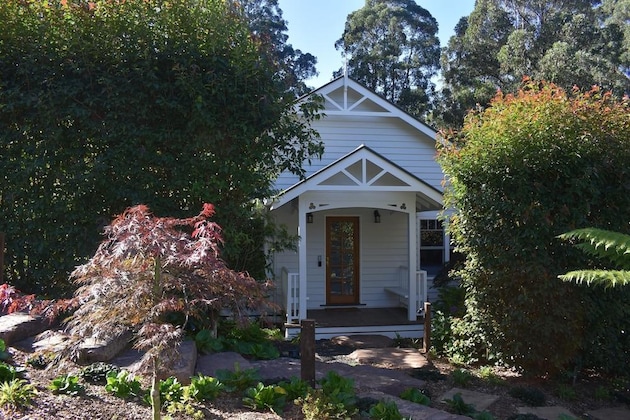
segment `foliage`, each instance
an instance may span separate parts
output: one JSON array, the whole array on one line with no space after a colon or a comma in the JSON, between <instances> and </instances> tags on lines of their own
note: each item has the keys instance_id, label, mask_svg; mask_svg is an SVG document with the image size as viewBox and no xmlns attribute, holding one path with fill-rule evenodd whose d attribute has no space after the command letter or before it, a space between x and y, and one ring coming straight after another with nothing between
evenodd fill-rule
<instances>
[{"instance_id":1,"label":"foliage","mask_svg":"<svg viewBox=\"0 0 630 420\"><path fill-rule=\"evenodd\" d=\"M562 240L577 240L582 242L576 245L581 250L587 254L599 258L607 259L618 270L605 270L601 269L581 270L574 270L558 277L564 281L575 282L575 283L598 284L608 287L614 287L620 285L626 285L630 284L630 235L600 229L588 228L574 230L558 236Z\"/></svg>"},{"instance_id":2,"label":"foliage","mask_svg":"<svg viewBox=\"0 0 630 420\"><path fill-rule=\"evenodd\" d=\"M73 338L64 353L75 358L82 338L91 337L102 338L123 334L129 327L137 330L135 347L146 351L142 363L156 372L172 363L176 359L178 345L183 335L184 325L172 325L166 316L174 312L182 313L184 321L207 313L214 314L215 323L220 309L231 309L235 315L247 308L255 308L264 302L264 286L245 274L230 270L218 255L221 238L219 225L208 220L215 213L212 205L207 204L198 216L186 219L162 218L152 215L146 206L138 206L128 209L114 220L106 229L106 238L89 262L75 269L72 276L80 286L75 295L82 304L67 323Z\"/></svg>"},{"instance_id":3,"label":"foliage","mask_svg":"<svg viewBox=\"0 0 630 420\"><path fill-rule=\"evenodd\" d=\"M354 388L354 380L340 375L334 371L329 371L318 381L325 396L326 396L333 402L342 404L349 409L353 408L356 404L356 392Z\"/></svg>"},{"instance_id":4,"label":"foliage","mask_svg":"<svg viewBox=\"0 0 630 420\"><path fill-rule=\"evenodd\" d=\"M379 420L403 420L403 417L394 401L380 401L372 407L369 411L370 419Z\"/></svg>"},{"instance_id":5,"label":"foliage","mask_svg":"<svg viewBox=\"0 0 630 420\"><path fill-rule=\"evenodd\" d=\"M358 412L356 392L354 388L354 382L351 378L343 377L334 371L330 371L318 381L320 388L310 391L304 398L300 398L295 402L303 407L301 408L306 420L327 419L346 419L351 417Z\"/></svg>"},{"instance_id":6,"label":"foliage","mask_svg":"<svg viewBox=\"0 0 630 420\"><path fill-rule=\"evenodd\" d=\"M557 387L556 392L557 396L562 399L565 400L575 400L577 396L576 390L571 386L569 385L560 383Z\"/></svg>"},{"instance_id":7,"label":"foliage","mask_svg":"<svg viewBox=\"0 0 630 420\"><path fill-rule=\"evenodd\" d=\"M265 385L262 383L258 383L255 387L249 388L245 391L245 395L243 398L243 404L247 407L257 410L269 410L274 413L280 415L285 407L287 398L287 393L285 389L280 386L269 385Z\"/></svg>"},{"instance_id":8,"label":"foliage","mask_svg":"<svg viewBox=\"0 0 630 420\"><path fill-rule=\"evenodd\" d=\"M407 388L401 393L400 398L406 400L419 404L428 406L431 402L429 397L423 390L416 388Z\"/></svg>"},{"instance_id":9,"label":"foliage","mask_svg":"<svg viewBox=\"0 0 630 420\"><path fill-rule=\"evenodd\" d=\"M304 398L308 393L310 388L309 383L297 377L293 377L288 381L282 381L277 384L286 390L287 396L287 400L292 401L296 400L300 398Z\"/></svg>"},{"instance_id":10,"label":"foliage","mask_svg":"<svg viewBox=\"0 0 630 420\"><path fill-rule=\"evenodd\" d=\"M451 372L451 377L455 385L459 387L467 387L472 380L474 376L469 370L465 369L457 368Z\"/></svg>"},{"instance_id":11,"label":"foliage","mask_svg":"<svg viewBox=\"0 0 630 420\"><path fill-rule=\"evenodd\" d=\"M0 362L0 382L8 382L16 378L20 375L21 371L15 367L4 362Z\"/></svg>"},{"instance_id":12,"label":"foliage","mask_svg":"<svg viewBox=\"0 0 630 420\"><path fill-rule=\"evenodd\" d=\"M444 49L441 60L444 82L436 118L438 124L460 128L468 110L487 106L498 90L508 94L516 92L523 77L528 76L541 80L548 80L568 90L576 86L586 90L593 84L612 91L620 98L630 90L630 31L627 24L629 16L627 2L616 0L597 1L591 0L567 1L557 0L543 2L496 0L479 0L470 15L461 19L455 28L455 32Z\"/></svg>"},{"instance_id":13,"label":"foliage","mask_svg":"<svg viewBox=\"0 0 630 420\"><path fill-rule=\"evenodd\" d=\"M473 405L465 403L460 393L457 393L453 395L452 399L445 399L444 401L451 412L462 415L468 416L472 416L476 411Z\"/></svg>"},{"instance_id":14,"label":"foliage","mask_svg":"<svg viewBox=\"0 0 630 420\"><path fill-rule=\"evenodd\" d=\"M478 377L487 383L493 385L499 385L504 384L504 380L500 376L495 373L494 369L490 366L482 366L477 370L476 374Z\"/></svg>"},{"instance_id":15,"label":"foliage","mask_svg":"<svg viewBox=\"0 0 630 420\"><path fill-rule=\"evenodd\" d=\"M517 386L512 388L508 392L510 396L517 398L526 404L535 407L544 406L546 402L546 397L544 393L539 389L534 387L529 387Z\"/></svg>"},{"instance_id":16,"label":"foliage","mask_svg":"<svg viewBox=\"0 0 630 420\"><path fill-rule=\"evenodd\" d=\"M242 370L237 362L234 364L234 370L224 369L220 369L216 371L216 378L222 383L223 383L227 392L243 391L255 385L260 381L260 377L256 368L251 368Z\"/></svg>"},{"instance_id":17,"label":"foliage","mask_svg":"<svg viewBox=\"0 0 630 420\"><path fill-rule=\"evenodd\" d=\"M209 354L224 351L224 341L218 337L214 337L212 332L207 329L202 329L196 334L194 338L197 350L201 353L205 354Z\"/></svg>"},{"instance_id":18,"label":"foliage","mask_svg":"<svg viewBox=\"0 0 630 420\"><path fill-rule=\"evenodd\" d=\"M132 396L139 397L144 393L141 387L140 381L127 371L123 370L119 372L111 371L107 375L106 380L107 382L105 388L106 391L113 394L118 397L125 398Z\"/></svg>"},{"instance_id":19,"label":"foliage","mask_svg":"<svg viewBox=\"0 0 630 420\"><path fill-rule=\"evenodd\" d=\"M8 281L24 291L57 297L73 289L67 274L92 254L98 243L101 230L112 215L139 203L146 203L157 212L180 217L209 200L222 209L217 215L227 239L222 252L231 266L263 279L265 263L261 239L275 232L254 200L269 196L272 182L284 169L302 175L302 163L320 155L323 147L310 123L319 117L320 100L307 97L296 106L294 92L300 78L309 76L313 58L288 49L282 26L272 38L262 28L269 15L259 14L255 25L241 8L241 2L216 0L143 0L111 1L110 0L0 1L0 18L4 29L0 35L0 145L0 185L0 231L6 232L6 272Z\"/></svg>"},{"instance_id":20,"label":"foliage","mask_svg":"<svg viewBox=\"0 0 630 420\"><path fill-rule=\"evenodd\" d=\"M32 403L32 401L37 394L36 388L25 380L16 378L9 381L4 381L0 382L0 407L5 407L13 410L17 410L29 407Z\"/></svg>"},{"instance_id":21,"label":"foliage","mask_svg":"<svg viewBox=\"0 0 630 420\"><path fill-rule=\"evenodd\" d=\"M198 401L210 401L215 400L218 396L225 388L224 384L219 379L212 377L199 374L192 377L190 385L185 388L185 397Z\"/></svg>"},{"instance_id":22,"label":"foliage","mask_svg":"<svg viewBox=\"0 0 630 420\"><path fill-rule=\"evenodd\" d=\"M107 383L107 377L112 371L112 375L117 375L121 370L115 365L103 362L96 362L82 368L80 372L81 377L86 381L93 383Z\"/></svg>"},{"instance_id":23,"label":"foliage","mask_svg":"<svg viewBox=\"0 0 630 420\"><path fill-rule=\"evenodd\" d=\"M173 404L179 403L183 401L186 393L185 388L176 378L171 376L163 380L160 380L158 384L158 389L160 397L161 408L167 408ZM151 394L144 394L144 402L148 405L152 405Z\"/></svg>"},{"instance_id":24,"label":"foliage","mask_svg":"<svg viewBox=\"0 0 630 420\"><path fill-rule=\"evenodd\" d=\"M0 339L0 361L3 361L8 360L11 358L11 354L6 351L6 344L4 340L2 339Z\"/></svg>"},{"instance_id":25,"label":"foliage","mask_svg":"<svg viewBox=\"0 0 630 420\"><path fill-rule=\"evenodd\" d=\"M322 389L315 389L307 394L306 397L298 399L296 403L302 407L302 411L305 420L345 420L352 417L358 411L355 407L349 408L337 400L325 394Z\"/></svg>"},{"instance_id":26,"label":"foliage","mask_svg":"<svg viewBox=\"0 0 630 420\"><path fill-rule=\"evenodd\" d=\"M54 394L65 394L75 396L84 391L84 385L79 384L77 376L67 374L55 378L52 380L48 387L52 392Z\"/></svg>"},{"instance_id":27,"label":"foliage","mask_svg":"<svg viewBox=\"0 0 630 420\"><path fill-rule=\"evenodd\" d=\"M497 95L489 109L470 114L461 133L444 132L439 147L439 160L449 181L445 194L445 205L454 209L448 225L458 251L467 256L465 264L459 273L466 296L466 315L461 318L462 349L471 349L478 359L497 360L533 374L556 373L581 359L582 367L599 367L607 370L630 367L630 354L617 343L628 345L627 328L621 327L630 307L630 294L624 291L611 294L558 282L555 278L583 261L579 252L563 244L556 236L579 226L604 226L614 231L627 232L630 218L630 196L627 183L630 157L630 121L627 100L619 100L597 88L587 92L566 92L554 84L527 81L516 95ZM611 360L618 364L614 369Z\"/></svg>"},{"instance_id":28,"label":"foliage","mask_svg":"<svg viewBox=\"0 0 630 420\"><path fill-rule=\"evenodd\" d=\"M277 337L278 330L261 328L257 323L251 322L239 327L229 322L230 328L225 329L225 322L220 323L217 333L221 335L215 338L210 331L205 329L198 332L195 337L195 342L198 350L203 353L211 353L223 351L234 351L244 355L249 356L255 359L264 360L277 359L280 354L277 348L269 341L271 337Z\"/></svg>"},{"instance_id":29,"label":"foliage","mask_svg":"<svg viewBox=\"0 0 630 420\"><path fill-rule=\"evenodd\" d=\"M28 357L26 361L26 364L36 369L44 369L53 363L56 357L55 353L51 351L46 351L44 352L37 352Z\"/></svg>"},{"instance_id":30,"label":"foliage","mask_svg":"<svg viewBox=\"0 0 630 420\"><path fill-rule=\"evenodd\" d=\"M412 0L392 0L382 1L368 0L362 8L349 14L346 21L344 32L334 45L346 56L349 75L355 79L416 117L426 114L433 86L431 79L436 73L439 63L439 41L437 37L438 27L437 22L431 14Z\"/></svg>"}]
</instances>

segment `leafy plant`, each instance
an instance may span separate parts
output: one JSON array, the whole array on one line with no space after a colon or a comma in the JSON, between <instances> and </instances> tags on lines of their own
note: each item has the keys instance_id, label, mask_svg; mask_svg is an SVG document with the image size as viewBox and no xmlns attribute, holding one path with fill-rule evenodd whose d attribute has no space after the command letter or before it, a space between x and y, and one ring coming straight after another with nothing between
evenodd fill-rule
<instances>
[{"instance_id":1,"label":"leafy plant","mask_svg":"<svg viewBox=\"0 0 630 420\"><path fill-rule=\"evenodd\" d=\"M594 394L595 399L602 401L607 401L611 399L611 395L610 391L607 387L600 385L595 389Z\"/></svg>"},{"instance_id":2,"label":"leafy plant","mask_svg":"<svg viewBox=\"0 0 630 420\"><path fill-rule=\"evenodd\" d=\"M377 420L402 420L403 418L395 402L391 401L381 401L370 408L369 413L370 419Z\"/></svg>"},{"instance_id":3,"label":"leafy plant","mask_svg":"<svg viewBox=\"0 0 630 420\"><path fill-rule=\"evenodd\" d=\"M517 398L526 404L535 407L544 406L546 402L546 397L544 393L539 389L534 387L526 387L516 386L518 387L511 388L508 392L510 396Z\"/></svg>"},{"instance_id":4,"label":"leafy plant","mask_svg":"<svg viewBox=\"0 0 630 420\"><path fill-rule=\"evenodd\" d=\"M470 416L476 413L474 406L465 402L462 397L460 392L453 395L452 399L445 399L444 401L448 407L450 411L456 414L464 415L466 416Z\"/></svg>"},{"instance_id":5,"label":"leafy plant","mask_svg":"<svg viewBox=\"0 0 630 420\"><path fill-rule=\"evenodd\" d=\"M252 368L241 370L239 364L235 362L234 370L220 369L216 371L216 378L222 383L223 383L227 392L243 391L255 385L260 381L260 377L256 368Z\"/></svg>"},{"instance_id":6,"label":"leafy plant","mask_svg":"<svg viewBox=\"0 0 630 420\"><path fill-rule=\"evenodd\" d=\"M224 342L219 338L213 337L212 332L206 329L201 329L195 336L195 343L198 351L204 354L216 353L224 350Z\"/></svg>"},{"instance_id":7,"label":"leafy plant","mask_svg":"<svg viewBox=\"0 0 630 420\"><path fill-rule=\"evenodd\" d=\"M84 391L84 385L79 384L77 376L66 374L53 379L48 387L52 392L54 394L64 394L68 395L75 396Z\"/></svg>"},{"instance_id":8,"label":"leafy plant","mask_svg":"<svg viewBox=\"0 0 630 420\"><path fill-rule=\"evenodd\" d=\"M180 382L176 378L171 376L171 377L165 379L160 381L159 384L160 399L162 402L163 406L176 402L182 401L184 397L184 388Z\"/></svg>"},{"instance_id":9,"label":"leafy plant","mask_svg":"<svg viewBox=\"0 0 630 420\"><path fill-rule=\"evenodd\" d=\"M117 375L119 373L120 369L115 365L103 362L95 362L81 369L80 374L83 379L89 382L96 383L107 383L107 377L110 372Z\"/></svg>"},{"instance_id":10,"label":"leafy plant","mask_svg":"<svg viewBox=\"0 0 630 420\"><path fill-rule=\"evenodd\" d=\"M26 364L36 369L44 369L48 366L54 361L56 356L54 352L37 352L27 358Z\"/></svg>"},{"instance_id":11,"label":"leafy plant","mask_svg":"<svg viewBox=\"0 0 630 420\"><path fill-rule=\"evenodd\" d=\"M71 277L80 285L74 297L83 303L68 321L71 338L63 353L69 359L78 352L82 341L88 334L103 337L117 336L131 327L136 330L135 347L145 352L139 367L151 370L152 376L151 394L154 419L158 418L160 408L159 373L173 364L178 358L177 348L184 334L185 326L168 322L173 312L182 314L182 319L193 318L199 313L208 313L212 323L217 323L220 309L231 309L234 314L243 313L246 308L256 308L266 302L265 285L243 273L230 270L219 256L219 249L223 242L220 227L209 220L214 214L214 206L206 203L198 216L184 219L160 217L152 215L147 206L139 205L128 209L105 228L105 240L100 244L93 257L85 264L76 268Z\"/></svg>"},{"instance_id":12,"label":"leafy plant","mask_svg":"<svg viewBox=\"0 0 630 420\"><path fill-rule=\"evenodd\" d=\"M309 384L305 381L297 377L293 377L288 381L282 381L277 384L285 389L287 394L287 401L293 401L299 398L302 398L306 396L310 388Z\"/></svg>"},{"instance_id":13,"label":"leafy plant","mask_svg":"<svg viewBox=\"0 0 630 420\"><path fill-rule=\"evenodd\" d=\"M354 407L350 408L343 403L325 394L322 389L315 389L308 393L306 397L297 399L295 403L302 407L302 411L305 420L347 420L357 413L358 409Z\"/></svg>"},{"instance_id":14,"label":"leafy plant","mask_svg":"<svg viewBox=\"0 0 630 420\"><path fill-rule=\"evenodd\" d=\"M281 414L286 404L287 392L282 386L267 385L266 387L263 383L258 383L255 387L247 389L242 403L247 407L257 410L269 410L281 416Z\"/></svg>"},{"instance_id":15,"label":"leafy plant","mask_svg":"<svg viewBox=\"0 0 630 420\"><path fill-rule=\"evenodd\" d=\"M130 396L141 396L143 393L140 381L132 375L127 370L123 370L117 373L113 371L108 372L106 378L107 383L105 387L105 390L121 398L126 398Z\"/></svg>"},{"instance_id":16,"label":"leafy plant","mask_svg":"<svg viewBox=\"0 0 630 420\"><path fill-rule=\"evenodd\" d=\"M558 397L564 400L575 400L577 396L576 390L571 386L569 385L563 384L559 384L556 390L556 393Z\"/></svg>"},{"instance_id":17,"label":"leafy plant","mask_svg":"<svg viewBox=\"0 0 630 420\"><path fill-rule=\"evenodd\" d=\"M407 388L401 393L400 398L406 400L426 406L430 405L431 401L429 397L423 390L416 388Z\"/></svg>"},{"instance_id":18,"label":"leafy plant","mask_svg":"<svg viewBox=\"0 0 630 420\"><path fill-rule=\"evenodd\" d=\"M0 407L6 407L15 410L25 408L31 405L33 399L37 394L37 390L33 385L22 379L15 378L8 381L0 382Z\"/></svg>"},{"instance_id":19,"label":"leafy plant","mask_svg":"<svg viewBox=\"0 0 630 420\"><path fill-rule=\"evenodd\" d=\"M189 398L198 401L211 401L217 398L217 397L225 388L224 384L219 379L204 375L196 375L191 378L191 384L185 388L185 398Z\"/></svg>"},{"instance_id":20,"label":"leafy plant","mask_svg":"<svg viewBox=\"0 0 630 420\"><path fill-rule=\"evenodd\" d=\"M327 372L327 374L318 381L325 396L335 404L338 403L343 404L343 406L350 410L354 408L356 404L356 392L354 388L354 380L350 378L342 376L332 370Z\"/></svg>"},{"instance_id":21,"label":"leafy plant","mask_svg":"<svg viewBox=\"0 0 630 420\"><path fill-rule=\"evenodd\" d=\"M564 281L568 281L577 283L598 284L608 287L614 287L620 285L626 285L630 284L630 235L601 229L589 228L573 230L557 237L567 241L577 240L582 242L576 245L581 250L587 254L594 257L607 260L620 269L614 270L605 270L601 269L581 270L571 271L558 277Z\"/></svg>"},{"instance_id":22,"label":"leafy plant","mask_svg":"<svg viewBox=\"0 0 630 420\"><path fill-rule=\"evenodd\" d=\"M0 382L6 382L10 381L14 379L20 375L21 371L13 366L8 364L4 362L0 362Z\"/></svg>"},{"instance_id":23,"label":"leafy plant","mask_svg":"<svg viewBox=\"0 0 630 420\"><path fill-rule=\"evenodd\" d=\"M11 357L10 352L9 354L6 350L6 344L4 340L2 339L0 339L0 361L5 361L10 359Z\"/></svg>"},{"instance_id":24,"label":"leafy plant","mask_svg":"<svg viewBox=\"0 0 630 420\"><path fill-rule=\"evenodd\" d=\"M477 376L484 381L490 384L495 385L499 385L503 383L502 378L496 374L491 366L481 366L477 372Z\"/></svg>"},{"instance_id":25,"label":"leafy plant","mask_svg":"<svg viewBox=\"0 0 630 420\"><path fill-rule=\"evenodd\" d=\"M628 337L619 335L619 325L627 321L630 291L620 290L599 300L605 294L557 281L557 276L583 264L583 254L558 240L558 234L583 226L604 227L627 234L630 217L630 197L627 193L630 129L627 123L628 101L618 99L596 87L587 92L576 90L568 92L551 83L526 80L516 94L498 94L489 107L470 114L463 129L456 133L443 132L444 138L438 145L438 159L449 181L445 194L445 207L453 207L453 217L448 220L449 231L458 251L466 256L466 263L456 272L466 293L466 313L462 318L461 336L471 339L466 346L477 359L484 360L488 353L522 371L534 375L554 375L580 358L584 368L604 367L615 370L629 371ZM609 202L614 197L609 209L600 203ZM465 336L464 331L474 331L471 337Z\"/></svg>"},{"instance_id":26,"label":"leafy plant","mask_svg":"<svg viewBox=\"0 0 630 420\"><path fill-rule=\"evenodd\" d=\"M451 377L456 386L464 387L468 386L474 377L474 376L470 371L465 369L457 368L451 372Z\"/></svg>"}]
</instances>

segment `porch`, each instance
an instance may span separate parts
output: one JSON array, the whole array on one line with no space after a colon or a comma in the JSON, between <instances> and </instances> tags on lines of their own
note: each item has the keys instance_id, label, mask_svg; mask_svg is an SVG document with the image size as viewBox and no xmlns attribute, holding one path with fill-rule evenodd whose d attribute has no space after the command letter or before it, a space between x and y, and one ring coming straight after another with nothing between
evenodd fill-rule
<instances>
[{"instance_id":1,"label":"porch","mask_svg":"<svg viewBox=\"0 0 630 420\"><path fill-rule=\"evenodd\" d=\"M370 334L383 335L392 338L399 336L407 338L421 338L424 334L424 318L420 317L415 320L409 321L406 308L401 307L385 308L369 308L349 307L347 308L328 308L308 310L308 319L315 319L316 331L316 339L327 339L341 335L363 335ZM290 338L297 336L300 331L299 319L285 325L285 337Z\"/></svg>"}]
</instances>

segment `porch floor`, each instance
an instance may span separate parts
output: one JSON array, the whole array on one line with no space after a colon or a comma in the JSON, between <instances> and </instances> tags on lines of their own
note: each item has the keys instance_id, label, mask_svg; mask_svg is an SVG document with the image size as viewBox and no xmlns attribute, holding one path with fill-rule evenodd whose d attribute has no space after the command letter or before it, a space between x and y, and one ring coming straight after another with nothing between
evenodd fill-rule
<instances>
[{"instance_id":1,"label":"porch floor","mask_svg":"<svg viewBox=\"0 0 630 420\"><path fill-rule=\"evenodd\" d=\"M392 308L339 308L309 309L307 313L307 318L315 320L317 327L351 327L401 325L412 325L421 324L425 321L421 318L416 321L409 321L407 318L407 308L394 307Z\"/></svg>"}]
</instances>

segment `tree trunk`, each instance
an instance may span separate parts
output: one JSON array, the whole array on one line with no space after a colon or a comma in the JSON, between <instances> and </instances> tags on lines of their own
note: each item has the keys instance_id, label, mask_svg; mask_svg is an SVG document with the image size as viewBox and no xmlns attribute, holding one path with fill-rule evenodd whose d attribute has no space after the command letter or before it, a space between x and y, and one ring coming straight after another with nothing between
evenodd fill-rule
<instances>
[{"instance_id":1,"label":"tree trunk","mask_svg":"<svg viewBox=\"0 0 630 420\"><path fill-rule=\"evenodd\" d=\"M153 357L153 363L152 382L151 391L152 417L153 420L161 420L161 405L159 388L158 371L158 361L157 357Z\"/></svg>"}]
</instances>

